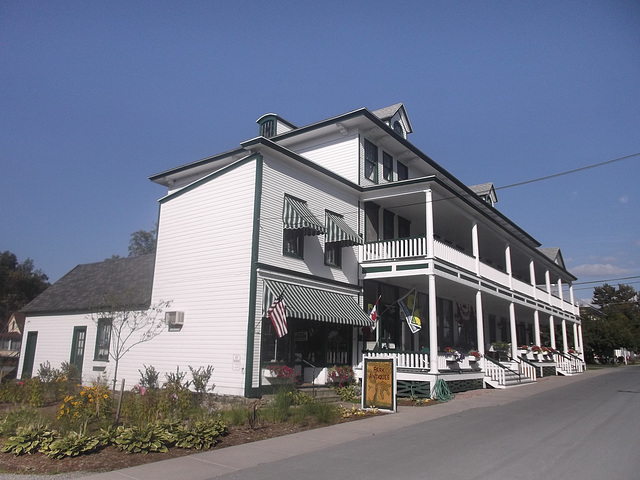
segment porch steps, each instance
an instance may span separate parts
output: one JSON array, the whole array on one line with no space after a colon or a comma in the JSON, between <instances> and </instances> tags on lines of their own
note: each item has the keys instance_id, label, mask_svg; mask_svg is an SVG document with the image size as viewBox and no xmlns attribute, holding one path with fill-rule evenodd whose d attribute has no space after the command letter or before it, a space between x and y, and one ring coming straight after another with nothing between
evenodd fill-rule
<instances>
[{"instance_id":1,"label":"porch steps","mask_svg":"<svg viewBox=\"0 0 640 480\"><path fill-rule=\"evenodd\" d=\"M484 377L484 381L485 385L492 388L501 389L509 388L528 384L535 383L534 379L523 374L519 375L513 370L517 370L517 365L503 364L503 366L507 367L504 372L504 384L500 384L498 380L495 380L490 377Z\"/></svg>"},{"instance_id":2,"label":"porch steps","mask_svg":"<svg viewBox=\"0 0 640 480\"><path fill-rule=\"evenodd\" d=\"M339 403L342 401L339 395L331 388L324 386L314 386L310 384L302 384L297 388L301 391L314 398L317 402L326 403Z\"/></svg>"}]
</instances>

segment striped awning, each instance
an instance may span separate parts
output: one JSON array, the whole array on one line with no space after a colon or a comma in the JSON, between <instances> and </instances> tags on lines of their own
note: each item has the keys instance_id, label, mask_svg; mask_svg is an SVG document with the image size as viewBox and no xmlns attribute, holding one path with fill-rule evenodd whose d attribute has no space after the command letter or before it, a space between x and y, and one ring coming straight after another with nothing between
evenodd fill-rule
<instances>
[{"instance_id":1,"label":"striped awning","mask_svg":"<svg viewBox=\"0 0 640 480\"><path fill-rule=\"evenodd\" d=\"M342 216L330 212L326 212L326 222L327 230L325 240L328 243L339 243L344 247L363 243L361 237L350 228L345 221Z\"/></svg>"},{"instance_id":2,"label":"striped awning","mask_svg":"<svg viewBox=\"0 0 640 480\"><path fill-rule=\"evenodd\" d=\"M282 294L285 301L287 317L359 326L372 326L373 322L358 304L353 296L287 283L270 280L265 280L264 309L265 314L270 305Z\"/></svg>"},{"instance_id":3,"label":"striped awning","mask_svg":"<svg viewBox=\"0 0 640 480\"><path fill-rule=\"evenodd\" d=\"M318 235L326 232L325 226L313 215L304 201L285 195L283 207L283 223L285 229L298 230L304 230L304 235Z\"/></svg>"}]
</instances>

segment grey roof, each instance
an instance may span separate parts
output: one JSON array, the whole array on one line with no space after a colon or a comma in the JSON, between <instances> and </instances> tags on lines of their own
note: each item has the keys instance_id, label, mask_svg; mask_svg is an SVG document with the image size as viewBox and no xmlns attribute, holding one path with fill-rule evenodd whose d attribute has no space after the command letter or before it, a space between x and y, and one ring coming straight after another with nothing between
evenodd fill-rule
<instances>
[{"instance_id":1,"label":"grey roof","mask_svg":"<svg viewBox=\"0 0 640 480\"><path fill-rule=\"evenodd\" d=\"M565 267L560 248L556 247L547 247L537 249L544 255L550 259L555 263L563 267Z\"/></svg>"},{"instance_id":2,"label":"grey roof","mask_svg":"<svg viewBox=\"0 0 640 480\"><path fill-rule=\"evenodd\" d=\"M475 193L480 196L481 195L485 195L489 194L494 187L493 188L493 183L489 182L490 183L485 183L477 185L469 186L469 190L470 189Z\"/></svg>"},{"instance_id":3,"label":"grey roof","mask_svg":"<svg viewBox=\"0 0 640 480\"><path fill-rule=\"evenodd\" d=\"M382 120L386 120L392 117L399 109L403 107L403 103L398 103L393 105L376 110L372 112L377 117Z\"/></svg>"},{"instance_id":4,"label":"grey roof","mask_svg":"<svg viewBox=\"0 0 640 480\"><path fill-rule=\"evenodd\" d=\"M97 263L78 265L21 310L27 314L70 313L91 312L105 306L105 298L116 298L127 303L123 307L134 309L143 309L148 308L151 298L155 254L148 254L140 256L124 258Z\"/></svg>"}]
</instances>

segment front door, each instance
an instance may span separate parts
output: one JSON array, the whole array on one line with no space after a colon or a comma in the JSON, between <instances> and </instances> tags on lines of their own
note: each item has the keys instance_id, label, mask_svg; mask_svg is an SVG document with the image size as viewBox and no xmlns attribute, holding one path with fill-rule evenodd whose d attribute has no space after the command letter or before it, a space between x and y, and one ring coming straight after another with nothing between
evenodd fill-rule
<instances>
[{"instance_id":1,"label":"front door","mask_svg":"<svg viewBox=\"0 0 640 480\"><path fill-rule=\"evenodd\" d=\"M34 362L37 339L38 332L32 332L28 332L27 337L25 349L23 367L21 377L23 379L31 378L33 373L33 366Z\"/></svg>"},{"instance_id":2,"label":"front door","mask_svg":"<svg viewBox=\"0 0 640 480\"><path fill-rule=\"evenodd\" d=\"M78 373L81 377L82 372L82 368L85 348L86 338L86 326L79 327L74 327L71 353L70 360L70 364L75 365L78 371Z\"/></svg>"}]
</instances>

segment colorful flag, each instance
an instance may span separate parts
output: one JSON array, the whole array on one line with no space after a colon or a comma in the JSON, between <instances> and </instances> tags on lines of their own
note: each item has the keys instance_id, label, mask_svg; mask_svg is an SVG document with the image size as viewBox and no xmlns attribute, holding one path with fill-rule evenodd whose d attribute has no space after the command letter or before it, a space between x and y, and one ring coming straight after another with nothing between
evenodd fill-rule
<instances>
[{"instance_id":1,"label":"colorful flag","mask_svg":"<svg viewBox=\"0 0 640 480\"><path fill-rule=\"evenodd\" d=\"M374 323L372 328L375 329L377 326L377 319L378 315L377 308L378 303L381 297L381 295L380 295L377 300L370 312L370 318Z\"/></svg>"},{"instance_id":2,"label":"colorful flag","mask_svg":"<svg viewBox=\"0 0 640 480\"><path fill-rule=\"evenodd\" d=\"M278 338L282 337L288 333L287 325L286 312L286 305L284 299L281 294L268 309L267 313L272 322L275 329Z\"/></svg>"},{"instance_id":3,"label":"colorful flag","mask_svg":"<svg viewBox=\"0 0 640 480\"><path fill-rule=\"evenodd\" d=\"M417 307L417 293L414 289L397 301L398 302L406 321L412 333L417 333L421 328L420 310Z\"/></svg>"}]
</instances>

